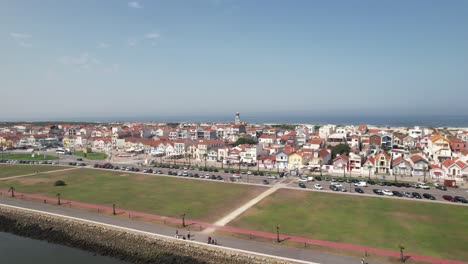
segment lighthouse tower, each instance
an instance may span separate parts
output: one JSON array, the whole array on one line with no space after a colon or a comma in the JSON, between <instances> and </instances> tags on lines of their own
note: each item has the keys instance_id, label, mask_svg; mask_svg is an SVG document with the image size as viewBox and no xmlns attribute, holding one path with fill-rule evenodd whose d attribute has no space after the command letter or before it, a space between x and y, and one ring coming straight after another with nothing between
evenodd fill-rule
<instances>
[{"instance_id":1,"label":"lighthouse tower","mask_svg":"<svg viewBox=\"0 0 468 264\"><path fill-rule=\"evenodd\" d=\"M235 120L234 120L236 125L242 124L241 123L240 116L240 114L238 111L236 114Z\"/></svg>"}]
</instances>

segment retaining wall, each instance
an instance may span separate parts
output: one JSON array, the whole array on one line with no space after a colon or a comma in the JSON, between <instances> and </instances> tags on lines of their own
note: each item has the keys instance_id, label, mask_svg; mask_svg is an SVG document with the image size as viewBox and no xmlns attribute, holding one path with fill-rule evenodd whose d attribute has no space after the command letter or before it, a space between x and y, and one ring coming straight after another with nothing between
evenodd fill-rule
<instances>
[{"instance_id":1,"label":"retaining wall","mask_svg":"<svg viewBox=\"0 0 468 264\"><path fill-rule=\"evenodd\" d=\"M233 250L175 239L167 237L113 227L42 213L13 208L0 205L0 231L12 233L18 235L47 241L85 250L135 263L230 263L235 264L254 263L291 263L285 260Z\"/></svg>"}]
</instances>

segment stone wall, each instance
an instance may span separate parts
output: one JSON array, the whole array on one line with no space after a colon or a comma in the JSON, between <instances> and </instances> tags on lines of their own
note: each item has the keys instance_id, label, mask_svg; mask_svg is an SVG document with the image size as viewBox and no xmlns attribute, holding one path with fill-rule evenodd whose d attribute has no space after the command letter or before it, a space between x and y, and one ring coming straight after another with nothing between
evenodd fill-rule
<instances>
[{"instance_id":1,"label":"stone wall","mask_svg":"<svg viewBox=\"0 0 468 264\"><path fill-rule=\"evenodd\" d=\"M290 263L283 260L231 250L209 245L188 242L171 238L111 227L103 225L36 212L7 207L0 205L0 231L37 239L46 240L50 242L78 248L85 250L135 263L230 263L234 264L253 263Z\"/></svg>"}]
</instances>

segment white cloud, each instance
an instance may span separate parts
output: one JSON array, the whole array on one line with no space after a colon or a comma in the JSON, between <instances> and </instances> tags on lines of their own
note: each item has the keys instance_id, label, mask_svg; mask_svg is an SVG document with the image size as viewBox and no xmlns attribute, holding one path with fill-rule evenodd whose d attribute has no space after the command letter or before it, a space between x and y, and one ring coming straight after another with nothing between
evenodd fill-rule
<instances>
[{"instance_id":1,"label":"white cloud","mask_svg":"<svg viewBox=\"0 0 468 264\"><path fill-rule=\"evenodd\" d=\"M145 34L145 39L153 40L159 38L160 36L161 35L155 32L153 32Z\"/></svg>"},{"instance_id":2,"label":"white cloud","mask_svg":"<svg viewBox=\"0 0 468 264\"><path fill-rule=\"evenodd\" d=\"M102 42L98 42L98 44L97 44L99 48L107 48L110 46L106 43Z\"/></svg>"},{"instance_id":3,"label":"white cloud","mask_svg":"<svg viewBox=\"0 0 468 264\"><path fill-rule=\"evenodd\" d=\"M10 36L14 38L15 39L28 39L32 37L31 35L27 34L13 32L9 34L11 35Z\"/></svg>"},{"instance_id":4,"label":"white cloud","mask_svg":"<svg viewBox=\"0 0 468 264\"><path fill-rule=\"evenodd\" d=\"M138 42L137 40L133 38L129 38L127 41L127 45L130 46L135 46L139 43Z\"/></svg>"},{"instance_id":5,"label":"white cloud","mask_svg":"<svg viewBox=\"0 0 468 264\"><path fill-rule=\"evenodd\" d=\"M128 2L128 6L135 9L140 9L144 7L140 4L140 3L136 1L131 1L133 2Z\"/></svg>"},{"instance_id":6,"label":"white cloud","mask_svg":"<svg viewBox=\"0 0 468 264\"><path fill-rule=\"evenodd\" d=\"M76 56L62 56L62 57L58 59L58 62L64 65L69 66L75 66L80 68L84 68L86 69L94 65L100 64L99 60L91 56L87 53L86 52Z\"/></svg>"},{"instance_id":7,"label":"white cloud","mask_svg":"<svg viewBox=\"0 0 468 264\"><path fill-rule=\"evenodd\" d=\"M32 35L21 33L14 32L10 33L10 35L15 41L19 46L24 47L31 47L32 45L29 41L32 37Z\"/></svg>"}]
</instances>

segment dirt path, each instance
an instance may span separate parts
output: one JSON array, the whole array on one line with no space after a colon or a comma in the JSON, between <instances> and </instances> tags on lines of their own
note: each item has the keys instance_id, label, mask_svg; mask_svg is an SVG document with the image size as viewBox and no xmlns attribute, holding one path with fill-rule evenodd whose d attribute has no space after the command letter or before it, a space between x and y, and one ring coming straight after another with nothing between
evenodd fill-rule
<instances>
[{"instance_id":1,"label":"dirt path","mask_svg":"<svg viewBox=\"0 0 468 264\"><path fill-rule=\"evenodd\" d=\"M55 170L42 172L36 173L27 174L23 175L12 176L10 177L0 178L0 180L8 180L18 178L32 176L40 174L52 173L56 172L60 172L64 171L80 169L78 168L66 168L68 169Z\"/></svg>"}]
</instances>

